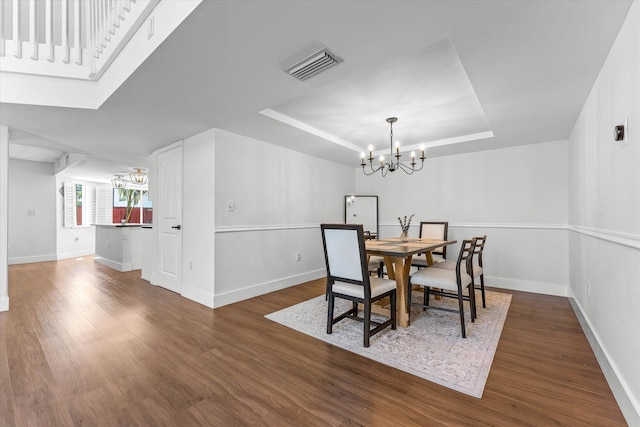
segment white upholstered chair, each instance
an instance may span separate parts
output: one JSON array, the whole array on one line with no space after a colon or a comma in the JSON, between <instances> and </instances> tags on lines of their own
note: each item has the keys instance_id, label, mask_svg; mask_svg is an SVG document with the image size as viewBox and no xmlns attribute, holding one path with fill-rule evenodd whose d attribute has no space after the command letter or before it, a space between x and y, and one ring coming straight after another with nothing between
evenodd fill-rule
<instances>
[{"instance_id":1,"label":"white upholstered chair","mask_svg":"<svg viewBox=\"0 0 640 427\"><path fill-rule=\"evenodd\" d=\"M471 265L475 244L475 239L463 241L454 270L438 268L424 268L419 270L410 277L410 286L408 286L408 291L407 300L410 305L422 306L425 311L427 308L458 312L460 316L462 338L466 338L465 322L464 315L464 301L468 301L470 306L471 320L473 322L476 316L475 309L475 294L473 286L473 278L466 272L471 269ZM446 308L430 305L429 298L431 294L446 297L454 298L458 300L458 310L454 310ZM424 295L422 304L411 302L412 287L421 286L424 288ZM466 288L467 294L464 293Z\"/></svg>"},{"instance_id":2,"label":"white upholstered chair","mask_svg":"<svg viewBox=\"0 0 640 427\"><path fill-rule=\"evenodd\" d=\"M419 236L421 238L425 238L441 240L447 240L448 232L448 222L421 222ZM435 265L446 260L446 253L447 247L445 246L432 251L432 258ZM411 265L419 268L428 267L426 256L425 254L420 254L413 257Z\"/></svg>"},{"instance_id":3,"label":"white upholstered chair","mask_svg":"<svg viewBox=\"0 0 640 427\"><path fill-rule=\"evenodd\" d=\"M333 325L343 319L348 318L364 322L364 346L369 347L370 337L389 326L396 330L396 281L369 276L362 225L332 224L321 224L321 228L327 273L328 308L327 319L327 333L331 335ZM371 306L374 302L390 296L390 319L381 323L371 320ZM335 317L334 312L335 297L352 301L351 309ZM363 305L363 317L358 317L358 303Z\"/></svg>"},{"instance_id":4,"label":"white upholstered chair","mask_svg":"<svg viewBox=\"0 0 640 427\"><path fill-rule=\"evenodd\" d=\"M488 236L484 235L479 237L475 237L476 242L474 252L474 256L477 260L477 263L473 263L472 270L474 282L474 288L481 291L482 303L483 308L486 308L486 304L485 289L483 271L483 252L487 237ZM448 261L434 265L434 267L443 269L454 270L456 267L456 263L452 261ZM480 283L475 283L477 278Z\"/></svg>"}]
</instances>

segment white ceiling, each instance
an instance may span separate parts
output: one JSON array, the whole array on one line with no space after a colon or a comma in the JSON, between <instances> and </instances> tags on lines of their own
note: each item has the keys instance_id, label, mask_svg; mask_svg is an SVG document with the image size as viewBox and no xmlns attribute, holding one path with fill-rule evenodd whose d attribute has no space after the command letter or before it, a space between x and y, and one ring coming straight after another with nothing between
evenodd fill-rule
<instances>
[{"instance_id":1,"label":"white ceiling","mask_svg":"<svg viewBox=\"0 0 640 427\"><path fill-rule=\"evenodd\" d=\"M629 9L631 0L506 1L204 1L98 110L90 110L1 103L0 122L10 127L13 157L26 158L33 149L15 148L17 144L88 155L87 167L94 161L110 170L109 176L134 166L144 166L145 157L158 148L214 127L226 130L356 167L365 148L372 143L376 150L388 150L389 132L386 117L398 116L393 135L406 148L426 142L428 157L558 140L567 138ZM345 61L302 83L282 71L302 53L324 45ZM56 152L47 151L38 161L45 161Z\"/></svg>"}]
</instances>

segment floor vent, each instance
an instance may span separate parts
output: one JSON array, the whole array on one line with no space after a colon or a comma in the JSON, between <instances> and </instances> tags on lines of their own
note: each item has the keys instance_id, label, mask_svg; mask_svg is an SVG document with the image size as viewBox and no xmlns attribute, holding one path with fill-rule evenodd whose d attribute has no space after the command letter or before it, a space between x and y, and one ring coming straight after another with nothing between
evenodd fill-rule
<instances>
[{"instance_id":1,"label":"floor vent","mask_svg":"<svg viewBox=\"0 0 640 427\"><path fill-rule=\"evenodd\" d=\"M302 60L284 71L296 78L303 81L343 61L332 53L328 51L329 50L325 48Z\"/></svg>"}]
</instances>

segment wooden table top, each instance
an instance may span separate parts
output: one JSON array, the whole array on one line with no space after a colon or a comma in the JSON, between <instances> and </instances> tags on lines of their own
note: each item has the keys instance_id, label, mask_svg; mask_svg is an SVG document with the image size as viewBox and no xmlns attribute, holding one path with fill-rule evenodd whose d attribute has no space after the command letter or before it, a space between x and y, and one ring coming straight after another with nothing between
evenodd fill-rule
<instances>
[{"instance_id":1,"label":"wooden table top","mask_svg":"<svg viewBox=\"0 0 640 427\"><path fill-rule=\"evenodd\" d=\"M406 257L456 243L456 240L442 240L430 239L410 238L407 243L401 243L399 238L387 238L389 239L371 240L364 241L367 253L371 255L402 257Z\"/></svg>"}]
</instances>

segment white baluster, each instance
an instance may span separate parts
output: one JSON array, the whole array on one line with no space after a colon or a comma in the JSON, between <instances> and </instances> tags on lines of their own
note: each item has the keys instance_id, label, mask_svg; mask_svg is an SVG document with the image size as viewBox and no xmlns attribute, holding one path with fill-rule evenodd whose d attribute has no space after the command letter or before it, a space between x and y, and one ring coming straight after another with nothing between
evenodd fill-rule
<instances>
[{"instance_id":1,"label":"white baluster","mask_svg":"<svg viewBox=\"0 0 640 427\"><path fill-rule=\"evenodd\" d=\"M0 56L5 56L5 50L4 23L4 7L0 7Z\"/></svg>"},{"instance_id":2,"label":"white baluster","mask_svg":"<svg viewBox=\"0 0 640 427\"><path fill-rule=\"evenodd\" d=\"M102 24L101 22L102 28L104 44L103 47L107 47L107 42L111 40L111 35L108 30L109 25L108 6L108 0L100 0L102 5L103 15Z\"/></svg>"},{"instance_id":3,"label":"white baluster","mask_svg":"<svg viewBox=\"0 0 640 427\"><path fill-rule=\"evenodd\" d=\"M108 2L109 12L109 32L111 35L115 35L115 19L116 15L115 8L114 0L105 0Z\"/></svg>"},{"instance_id":4,"label":"white baluster","mask_svg":"<svg viewBox=\"0 0 640 427\"><path fill-rule=\"evenodd\" d=\"M31 53L30 56L32 60L37 60L38 58L39 45L37 27L37 15L36 0L29 0L29 21L30 39L29 44Z\"/></svg>"},{"instance_id":5,"label":"white baluster","mask_svg":"<svg viewBox=\"0 0 640 427\"><path fill-rule=\"evenodd\" d=\"M52 0L45 0L45 41L46 59L50 62L54 62L54 55L53 32L53 4Z\"/></svg>"},{"instance_id":6,"label":"white baluster","mask_svg":"<svg viewBox=\"0 0 640 427\"><path fill-rule=\"evenodd\" d=\"M61 21L61 46L63 58L62 59L64 63L69 64L69 24L68 20L69 6L69 0L62 0Z\"/></svg>"},{"instance_id":7,"label":"white baluster","mask_svg":"<svg viewBox=\"0 0 640 427\"><path fill-rule=\"evenodd\" d=\"M74 60L76 65L82 65L82 59L81 32L81 25L80 0L74 0L74 22L73 26L74 30ZM86 38L89 39L89 32L86 33ZM88 42L86 46L89 46ZM87 29L88 32L88 26Z\"/></svg>"},{"instance_id":8,"label":"white baluster","mask_svg":"<svg viewBox=\"0 0 640 427\"><path fill-rule=\"evenodd\" d=\"M20 34L20 22L21 24L20 15L20 4L19 0L13 0L13 32L14 50L13 55L17 58L22 58L22 42Z\"/></svg>"},{"instance_id":9,"label":"white baluster","mask_svg":"<svg viewBox=\"0 0 640 427\"><path fill-rule=\"evenodd\" d=\"M121 8L120 6L121 0L115 0L113 11L113 17L114 15L113 24L115 28L119 28L120 26L120 22L124 17L121 13Z\"/></svg>"},{"instance_id":10,"label":"white baluster","mask_svg":"<svg viewBox=\"0 0 640 427\"><path fill-rule=\"evenodd\" d=\"M90 71L89 74L89 78L93 78L96 73L96 68L97 46L96 35L97 37L96 28L97 16L96 5L95 0L90 0L87 10L88 19L87 20L87 33L89 37L87 48L90 53L88 58Z\"/></svg>"}]
</instances>

